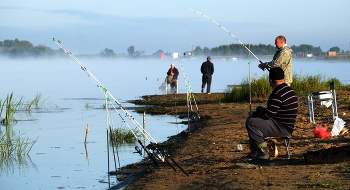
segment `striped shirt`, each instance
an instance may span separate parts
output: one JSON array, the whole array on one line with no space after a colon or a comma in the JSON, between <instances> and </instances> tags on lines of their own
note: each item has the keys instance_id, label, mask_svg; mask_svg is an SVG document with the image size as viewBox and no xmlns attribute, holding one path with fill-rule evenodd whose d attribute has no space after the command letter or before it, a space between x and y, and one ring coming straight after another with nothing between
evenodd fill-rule
<instances>
[{"instance_id":1,"label":"striped shirt","mask_svg":"<svg viewBox=\"0 0 350 190\"><path fill-rule=\"evenodd\" d=\"M261 118L266 120L269 119L273 119L278 122L291 133L294 129L294 126L296 122L296 119L298 111L298 99L294 90L285 83L278 85L273 91L269 97L267 104L267 108L264 109L258 113L257 112L257 116Z\"/></svg>"}]
</instances>

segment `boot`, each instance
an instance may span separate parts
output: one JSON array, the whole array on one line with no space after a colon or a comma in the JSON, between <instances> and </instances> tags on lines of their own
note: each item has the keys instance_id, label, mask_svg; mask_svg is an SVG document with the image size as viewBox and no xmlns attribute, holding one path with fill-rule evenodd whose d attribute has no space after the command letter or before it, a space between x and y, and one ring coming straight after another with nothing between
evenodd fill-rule
<instances>
[{"instance_id":1,"label":"boot","mask_svg":"<svg viewBox=\"0 0 350 190\"><path fill-rule=\"evenodd\" d=\"M268 161L270 157L268 150L268 148L266 142L256 145L257 151L257 155L249 162L253 163L257 163L261 162Z\"/></svg>"},{"instance_id":2,"label":"boot","mask_svg":"<svg viewBox=\"0 0 350 190\"><path fill-rule=\"evenodd\" d=\"M254 158L257 154L258 153L256 145L255 145L252 143L250 143L250 153L247 155L240 158L243 159L250 159Z\"/></svg>"}]
</instances>

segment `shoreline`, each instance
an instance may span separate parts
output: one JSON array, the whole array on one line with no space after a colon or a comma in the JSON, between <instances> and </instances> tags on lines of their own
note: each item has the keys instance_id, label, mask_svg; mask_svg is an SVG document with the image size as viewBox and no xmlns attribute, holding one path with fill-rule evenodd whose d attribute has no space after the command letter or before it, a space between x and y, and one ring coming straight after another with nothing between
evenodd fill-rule
<instances>
[{"instance_id":1,"label":"shoreline","mask_svg":"<svg viewBox=\"0 0 350 190\"><path fill-rule=\"evenodd\" d=\"M350 171L350 163L346 161L334 164L312 165L306 165L303 154L307 152L333 147L348 145L350 141L350 134L321 139L313 137L312 131L316 125L309 122L307 103L306 97L300 97L299 112L297 119L297 129L293 134L290 147L291 159L286 158L285 146L281 140L277 144L279 155L268 162L257 165L243 163L239 158L249 152L247 135L244 125L249 107L249 103L245 102L237 103L223 103L217 100L222 94L217 92L210 95L204 94L195 94L201 115L211 116L204 126L198 128L173 145L172 157L190 176L183 175L180 170L175 171L164 163L157 168L147 165L142 168L134 165L134 174L129 178L123 189L141 189L145 190L154 189L195 189L215 189L293 189L322 188L325 184L331 187L350 188L350 179L345 171ZM164 108L164 114L187 113L187 107L185 101L186 94L178 94L176 108L170 95L153 95L144 100L145 105L157 103L158 106ZM340 116L345 122L350 122L350 107L348 103L338 104L338 113L349 113ZM329 110L321 109L316 120L328 119L326 125L331 127L333 122L329 117ZM350 96L348 92L340 92L338 96L338 102L350 102ZM265 102L253 102L251 107L264 106ZM243 151L237 150L236 144L243 144Z\"/></svg>"}]
</instances>

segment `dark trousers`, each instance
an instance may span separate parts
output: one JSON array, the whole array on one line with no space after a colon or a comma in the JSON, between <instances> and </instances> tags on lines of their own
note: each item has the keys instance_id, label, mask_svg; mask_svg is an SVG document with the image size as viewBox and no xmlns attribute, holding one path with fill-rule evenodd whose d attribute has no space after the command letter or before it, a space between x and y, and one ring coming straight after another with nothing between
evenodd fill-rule
<instances>
[{"instance_id":1,"label":"dark trousers","mask_svg":"<svg viewBox=\"0 0 350 190\"><path fill-rule=\"evenodd\" d=\"M280 137L289 136L291 135L281 124L276 121L272 119L268 120L266 120L259 118L249 117L246 121L246 127L248 134L250 142L256 144L260 144L264 142L266 137Z\"/></svg>"},{"instance_id":2,"label":"dark trousers","mask_svg":"<svg viewBox=\"0 0 350 190\"><path fill-rule=\"evenodd\" d=\"M176 89L177 87L177 80L173 80L171 84L170 82L171 89Z\"/></svg>"},{"instance_id":3,"label":"dark trousers","mask_svg":"<svg viewBox=\"0 0 350 190\"><path fill-rule=\"evenodd\" d=\"M207 93L210 93L210 89L212 80L212 76L207 74L203 74L202 77L202 88L205 88L206 83L207 85Z\"/></svg>"}]
</instances>

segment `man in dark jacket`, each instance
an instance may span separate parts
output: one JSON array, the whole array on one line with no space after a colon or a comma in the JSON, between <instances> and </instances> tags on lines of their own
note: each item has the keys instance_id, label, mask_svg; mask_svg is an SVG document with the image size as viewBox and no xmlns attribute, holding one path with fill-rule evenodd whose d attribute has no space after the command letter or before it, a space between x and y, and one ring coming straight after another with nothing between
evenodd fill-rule
<instances>
[{"instance_id":1,"label":"man in dark jacket","mask_svg":"<svg viewBox=\"0 0 350 190\"><path fill-rule=\"evenodd\" d=\"M211 61L211 56L208 56L207 59L207 61L202 63L201 67L202 79L202 87L201 91L203 94L204 90L206 84L207 86L207 93L210 94L210 89L212 80L212 76L214 72L214 66L212 62Z\"/></svg>"},{"instance_id":2,"label":"man in dark jacket","mask_svg":"<svg viewBox=\"0 0 350 190\"><path fill-rule=\"evenodd\" d=\"M178 70L173 63L170 66L170 68L167 73L168 79L170 81L168 81L170 84L172 92L174 92L177 87L177 80L178 80L177 78L179 74Z\"/></svg>"},{"instance_id":3,"label":"man in dark jacket","mask_svg":"<svg viewBox=\"0 0 350 190\"><path fill-rule=\"evenodd\" d=\"M294 90L285 83L284 77L284 71L279 67L275 67L270 69L269 74L269 82L273 90L269 97L266 109L260 106L256 108L256 111L249 112L249 116L246 122L246 127L248 134L250 142L250 147L251 151L248 155L242 158L252 158L251 162L259 162L269 160L269 155L266 141L265 140L266 137L281 137L288 136L292 135L296 121L298 106L298 99Z\"/></svg>"}]
</instances>

